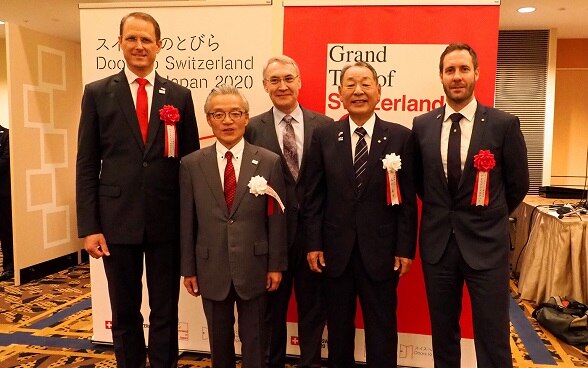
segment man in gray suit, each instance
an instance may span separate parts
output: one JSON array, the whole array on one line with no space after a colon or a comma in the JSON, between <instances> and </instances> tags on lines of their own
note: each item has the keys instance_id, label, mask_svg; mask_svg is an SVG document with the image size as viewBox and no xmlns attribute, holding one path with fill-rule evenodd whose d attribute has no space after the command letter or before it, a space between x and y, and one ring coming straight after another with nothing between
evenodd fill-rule
<instances>
[{"instance_id":1,"label":"man in gray suit","mask_svg":"<svg viewBox=\"0 0 588 368\"><path fill-rule=\"evenodd\" d=\"M279 289L271 295L268 304L267 319L270 327L268 359L268 368L284 368L285 364L287 336L286 319L293 283L296 294L300 356L298 368L321 367L321 343L326 317L321 288L322 282L322 275L312 272L308 266L302 238L302 231L298 224L302 210L301 205L304 193L304 182L308 158L307 154L314 128L334 120L326 116L301 107L298 102L298 95L302 85L299 68L294 60L287 56L283 55L270 58L263 70L264 87L274 105L270 110L252 118L246 129L245 138L250 143L264 147L281 156L286 186L286 207L288 242L288 270L284 273Z\"/></svg>"},{"instance_id":2,"label":"man in gray suit","mask_svg":"<svg viewBox=\"0 0 588 368\"><path fill-rule=\"evenodd\" d=\"M184 285L192 296L202 295L204 311L207 320L213 368L235 367L234 334L234 305L237 305L239 330L244 367L265 367L265 358L267 335L264 320L267 301L267 291L273 292L278 288L282 275L287 266L287 249L286 218L281 198L285 198L285 185L279 156L265 149L245 142L243 135L249 119L248 114L249 107L246 98L233 86L222 85L213 89L204 106L208 122L217 140L216 144L182 158L180 173L181 221L181 273L184 277Z\"/></svg>"}]
</instances>

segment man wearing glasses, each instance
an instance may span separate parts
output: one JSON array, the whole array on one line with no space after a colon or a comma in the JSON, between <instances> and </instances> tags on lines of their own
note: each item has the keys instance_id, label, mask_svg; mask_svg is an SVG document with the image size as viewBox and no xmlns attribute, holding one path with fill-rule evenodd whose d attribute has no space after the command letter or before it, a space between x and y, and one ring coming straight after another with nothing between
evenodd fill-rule
<instances>
[{"instance_id":1,"label":"man wearing glasses","mask_svg":"<svg viewBox=\"0 0 588 368\"><path fill-rule=\"evenodd\" d=\"M279 156L263 148L249 144L242 138L249 120L249 104L239 90L232 86L222 85L213 89L207 98L204 108L208 122L217 140L215 144L182 158L180 169L181 223L181 273L184 277L184 285L192 296L201 296L208 327L213 368L235 367L234 332L234 307L236 303L238 315L239 337L242 343L243 367L265 367L267 333L264 321L268 293L277 290L287 265L286 222L281 198L285 198L285 185Z\"/></svg>"},{"instance_id":2,"label":"man wearing glasses","mask_svg":"<svg viewBox=\"0 0 588 368\"><path fill-rule=\"evenodd\" d=\"M295 61L289 57L283 55L270 58L263 70L263 85L273 104L270 110L252 118L246 130L245 137L248 142L264 147L280 155L286 184L286 207L288 239L288 270L284 272L282 282L278 290L270 296L267 317L270 329L268 368L284 368L285 362L287 337L286 320L288 306L294 284L296 295L298 318L298 336L301 356L297 366L304 368L321 367L321 341L326 318L321 297L321 275L311 272L306 261L306 252L303 248L302 229L298 226L304 189L305 169L307 162L307 154L314 129L321 124L334 121L327 116L302 108L298 102L298 96L302 85L299 69Z\"/></svg>"}]
</instances>

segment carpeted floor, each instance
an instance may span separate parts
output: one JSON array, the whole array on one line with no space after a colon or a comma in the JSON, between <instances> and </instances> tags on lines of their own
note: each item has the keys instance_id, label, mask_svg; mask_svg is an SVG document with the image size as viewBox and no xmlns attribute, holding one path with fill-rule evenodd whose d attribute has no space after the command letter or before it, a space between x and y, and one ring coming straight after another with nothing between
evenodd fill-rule
<instances>
[{"instance_id":1,"label":"carpeted floor","mask_svg":"<svg viewBox=\"0 0 588 368\"><path fill-rule=\"evenodd\" d=\"M90 340L92 333L92 321L90 295L89 265L85 264L57 273L40 280L17 287L8 282L0 282L0 368L25 367L51 368L56 367L116 367L111 346L93 345ZM523 300L515 302L517 295L516 286L513 282L513 304L511 308L511 315L519 315L518 319L511 318L511 344L514 364L516 368L535 367L588 367L588 354L558 341L551 335L543 330L530 315L533 306ZM185 353L180 358L179 367L211 367L208 355Z\"/></svg>"}]
</instances>

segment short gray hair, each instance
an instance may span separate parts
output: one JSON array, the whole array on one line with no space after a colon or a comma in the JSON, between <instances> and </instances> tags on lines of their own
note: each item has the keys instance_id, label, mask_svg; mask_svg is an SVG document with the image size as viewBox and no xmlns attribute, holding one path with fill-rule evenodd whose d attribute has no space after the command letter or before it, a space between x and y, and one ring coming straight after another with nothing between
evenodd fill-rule
<instances>
[{"instance_id":1,"label":"short gray hair","mask_svg":"<svg viewBox=\"0 0 588 368\"><path fill-rule=\"evenodd\" d=\"M210 111L210 107L211 99L217 96L224 95L232 95L239 96L243 102L244 108L246 113L250 112L249 111L249 104L246 98L242 92L237 88L232 85L222 84L214 88L213 88L207 97L204 106L204 111L207 115Z\"/></svg>"},{"instance_id":2,"label":"short gray hair","mask_svg":"<svg viewBox=\"0 0 588 368\"><path fill-rule=\"evenodd\" d=\"M295 60L288 56L284 55L280 55L272 57L271 57L267 62L263 68L263 77L265 80L265 74L267 69L269 65L275 62L283 64L288 64L293 66L298 76L300 75L299 67L298 66Z\"/></svg>"}]
</instances>

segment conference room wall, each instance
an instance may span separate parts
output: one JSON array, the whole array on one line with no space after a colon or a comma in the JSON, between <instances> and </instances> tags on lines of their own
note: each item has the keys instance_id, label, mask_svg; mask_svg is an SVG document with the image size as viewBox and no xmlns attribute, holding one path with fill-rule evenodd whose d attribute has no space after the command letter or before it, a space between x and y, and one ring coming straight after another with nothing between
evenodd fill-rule
<instances>
[{"instance_id":1,"label":"conference room wall","mask_svg":"<svg viewBox=\"0 0 588 368\"><path fill-rule=\"evenodd\" d=\"M6 45L5 38L0 38L0 124L5 127L9 129L8 108L7 81L6 51Z\"/></svg>"},{"instance_id":2,"label":"conference room wall","mask_svg":"<svg viewBox=\"0 0 588 368\"><path fill-rule=\"evenodd\" d=\"M580 187L584 187L587 164L586 159L588 148L588 91L588 39L559 39L557 50L556 84L555 93L552 169L551 185L562 185Z\"/></svg>"},{"instance_id":3,"label":"conference room wall","mask_svg":"<svg viewBox=\"0 0 588 368\"><path fill-rule=\"evenodd\" d=\"M82 90L80 44L61 39L12 24L6 24L6 38L10 132L14 244L15 284L21 284L21 278L41 277L34 272L44 267L43 262L65 258L74 263L78 263L81 244L77 238L75 200L75 163L78 125Z\"/></svg>"}]
</instances>

